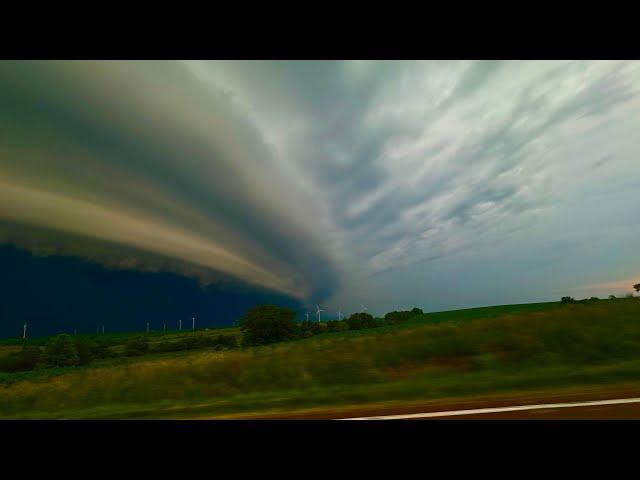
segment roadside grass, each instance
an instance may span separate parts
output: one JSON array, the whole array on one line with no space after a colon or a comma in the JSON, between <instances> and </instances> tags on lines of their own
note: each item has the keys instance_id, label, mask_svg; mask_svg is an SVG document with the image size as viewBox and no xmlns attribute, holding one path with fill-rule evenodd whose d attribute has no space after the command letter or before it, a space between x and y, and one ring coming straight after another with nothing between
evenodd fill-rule
<instances>
[{"instance_id":1,"label":"roadside grass","mask_svg":"<svg viewBox=\"0 0 640 480\"><path fill-rule=\"evenodd\" d=\"M491 307L426 315L405 325L339 334L324 334L304 340L231 351L203 351L142 358L61 372L54 376L27 378L0 386L0 416L8 418L154 418L228 414L279 409L296 409L377 401L424 399L546 387L640 381L640 303L634 298L588 304Z\"/></svg>"}]
</instances>

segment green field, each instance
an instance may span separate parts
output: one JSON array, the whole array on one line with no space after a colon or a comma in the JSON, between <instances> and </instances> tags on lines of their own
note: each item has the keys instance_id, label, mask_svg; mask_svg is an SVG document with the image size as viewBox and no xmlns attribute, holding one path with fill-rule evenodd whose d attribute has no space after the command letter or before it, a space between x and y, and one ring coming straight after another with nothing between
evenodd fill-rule
<instances>
[{"instance_id":1,"label":"green field","mask_svg":"<svg viewBox=\"0 0 640 480\"><path fill-rule=\"evenodd\" d=\"M480 395L492 393L640 382L640 300L630 298L569 305L550 303L503 306L424 314L402 324L362 330L321 334L310 338L265 346L225 350L203 349L128 357L106 358L81 367L54 368L4 374L0 379L0 416L4 418L166 418L217 417L393 401L407 401ZM129 336L123 334L110 348L117 349ZM7 342L1 348L16 348ZM224 329L238 335L238 329ZM171 333L177 338L186 334ZM163 341L155 336L151 341Z\"/></svg>"}]
</instances>

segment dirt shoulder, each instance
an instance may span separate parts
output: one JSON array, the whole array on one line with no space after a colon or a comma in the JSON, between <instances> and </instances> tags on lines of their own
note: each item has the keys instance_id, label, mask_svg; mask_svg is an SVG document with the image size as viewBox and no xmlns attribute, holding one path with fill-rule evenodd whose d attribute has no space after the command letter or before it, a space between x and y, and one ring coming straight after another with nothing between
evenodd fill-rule
<instances>
[{"instance_id":1,"label":"dirt shoulder","mask_svg":"<svg viewBox=\"0 0 640 480\"><path fill-rule=\"evenodd\" d=\"M458 397L424 401L393 401L363 405L350 405L338 407L317 408L294 411L280 411L258 412L248 414L200 418L219 419L281 419L285 420L310 419L332 419L434 412L453 410L474 409L536 404L587 401L640 397L640 382L615 385L573 387L569 389L537 390L522 392L487 395L462 398ZM640 404L558 409L540 411L510 412L458 417L462 419L485 418L489 419L504 418L551 418L555 419L572 418L611 418L640 419Z\"/></svg>"}]
</instances>

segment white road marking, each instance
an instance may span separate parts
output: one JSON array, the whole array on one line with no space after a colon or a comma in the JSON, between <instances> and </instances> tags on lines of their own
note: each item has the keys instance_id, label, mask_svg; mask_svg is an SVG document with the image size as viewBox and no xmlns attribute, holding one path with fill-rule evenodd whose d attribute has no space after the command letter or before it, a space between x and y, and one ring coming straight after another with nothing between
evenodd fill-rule
<instances>
[{"instance_id":1,"label":"white road marking","mask_svg":"<svg viewBox=\"0 0 640 480\"><path fill-rule=\"evenodd\" d=\"M623 399L619 399L579 402L574 402L530 405L474 409L408 414L349 418L339 419L342 420L383 420L406 419L429 418L437 417L454 416L494 413L514 411L561 408L608 405L635 403L640 403L640 398L627 398Z\"/></svg>"}]
</instances>

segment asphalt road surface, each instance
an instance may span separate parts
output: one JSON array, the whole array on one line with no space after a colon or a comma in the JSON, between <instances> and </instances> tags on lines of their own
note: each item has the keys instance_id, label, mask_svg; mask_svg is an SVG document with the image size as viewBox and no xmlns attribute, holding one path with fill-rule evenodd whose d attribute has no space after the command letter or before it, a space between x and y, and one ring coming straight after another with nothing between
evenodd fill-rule
<instances>
[{"instance_id":1,"label":"asphalt road surface","mask_svg":"<svg viewBox=\"0 0 640 480\"><path fill-rule=\"evenodd\" d=\"M628 398L590 401L508 406L489 408L454 410L393 415L362 417L343 418L343 420L398 420L407 419L411 420L426 419L550 419L627 419L640 418L640 398Z\"/></svg>"}]
</instances>

